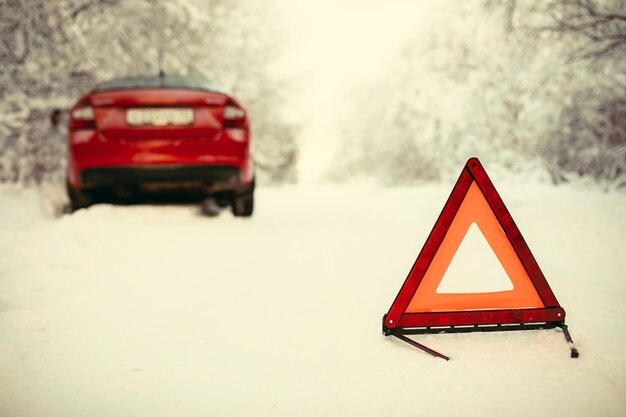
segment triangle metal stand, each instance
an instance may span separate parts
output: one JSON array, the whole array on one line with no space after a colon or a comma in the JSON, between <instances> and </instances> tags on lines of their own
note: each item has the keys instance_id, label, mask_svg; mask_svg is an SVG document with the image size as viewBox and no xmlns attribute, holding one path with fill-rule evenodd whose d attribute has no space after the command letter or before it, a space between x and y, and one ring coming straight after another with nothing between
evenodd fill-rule
<instances>
[{"instance_id":1,"label":"triangle metal stand","mask_svg":"<svg viewBox=\"0 0 626 417\"><path fill-rule=\"evenodd\" d=\"M392 333L391 335L429 354L433 356L441 358L447 361L451 360L449 357L438 352L409 338L403 335L396 333Z\"/></svg>"},{"instance_id":2,"label":"triangle metal stand","mask_svg":"<svg viewBox=\"0 0 626 417\"><path fill-rule=\"evenodd\" d=\"M571 351L571 358L578 358L579 356L579 352L574 345L574 343L569 332L568 327L564 322L556 325L559 327L563 330L564 336L566 340L567 341Z\"/></svg>"},{"instance_id":3,"label":"triangle metal stand","mask_svg":"<svg viewBox=\"0 0 626 417\"><path fill-rule=\"evenodd\" d=\"M477 331L489 332L493 331L512 330L551 329L558 327L562 330L567 343L570 349L570 358L577 358L581 355L575 346L567 325L563 322L557 322L537 324L521 324L514 326L502 326L498 325L489 327L479 327L475 326L457 327L452 326L444 328L439 327L435 328L394 329L387 328L384 324L384 317L383 319L383 334L386 336L393 336L400 340L433 356L441 358L447 361L451 358L409 338L407 335L414 334L456 333L461 333Z\"/></svg>"}]
</instances>

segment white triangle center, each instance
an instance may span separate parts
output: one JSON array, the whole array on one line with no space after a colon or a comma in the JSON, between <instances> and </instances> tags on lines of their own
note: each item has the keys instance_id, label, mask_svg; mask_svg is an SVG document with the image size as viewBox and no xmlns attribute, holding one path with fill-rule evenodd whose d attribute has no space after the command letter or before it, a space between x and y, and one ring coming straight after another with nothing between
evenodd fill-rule
<instances>
[{"instance_id":1,"label":"white triangle center","mask_svg":"<svg viewBox=\"0 0 626 417\"><path fill-rule=\"evenodd\" d=\"M438 293L480 293L512 290L514 287L506 272L477 225L472 223L446 271L436 291Z\"/></svg>"}]
</instances>

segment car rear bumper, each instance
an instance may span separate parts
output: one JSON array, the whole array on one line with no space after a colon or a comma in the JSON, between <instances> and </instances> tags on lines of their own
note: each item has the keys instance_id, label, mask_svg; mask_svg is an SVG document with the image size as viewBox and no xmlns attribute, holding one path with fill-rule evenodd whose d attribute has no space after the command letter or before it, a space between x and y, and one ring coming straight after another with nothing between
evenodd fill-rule
<instances>
[{"instance_id":1,"label":"car rear bumper","mask_svg":"<svg viewBox=\"0 0 626 417\"><path fill-rule=\"evenodd\" d=\"M231 188L234 176L240 186L250 186L254 177L254 165L251 158L248 132L244 131L244 141L234 140L229 129L225 129L216 139L136 140L114 140L105 138L92 129L69 131L68 182L74 190L99 187L148 183L168 183L172 184L190 182Z\"/></svg>"},{"instance_id":2,"label":"car rear bumper","mask_svg":"<svg viewBox=\"0 0 626 417\"><path fill-rule=\"evenodd\" d=\"M230 166L184 165L170 165L166 166L118 167L111 167L86 169L81 172L81 183L84 188L95 188L121 186L147 186L160 187L183 185L201 187L216 191L236 190L243 187L240 180L240 168Z\"/></svg>"}]
</instances>

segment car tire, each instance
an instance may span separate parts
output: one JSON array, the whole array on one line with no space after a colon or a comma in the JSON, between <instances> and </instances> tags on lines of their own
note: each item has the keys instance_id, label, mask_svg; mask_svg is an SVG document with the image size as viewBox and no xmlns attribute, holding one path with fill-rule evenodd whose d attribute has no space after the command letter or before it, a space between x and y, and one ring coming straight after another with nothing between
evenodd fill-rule
<instances>
[{"instance_id":1,"label":"car tire","mask_svg":"<svg viewBox=\"0 0 626 417\"><path fill-rule=\"evenodd\" d=\"M90 206L94 203L94 196L90 192L86 191L77 191L72 188L68 182L66 185L67 189L67 193L70 203L70 208L72 212L82 208L86 208Z\"/></svg>"},{"instance_id":2,"label":"car tire","mask_svg":"<svg viewBox=\"0 0 626 417\"><path fill-rule=\"evenodd\" d=\"M248 217L252 216L254 208L254 195L253 191L246 191L248 192L233 194L231 205L234 216L239 217Z\"/></svg>"},{"instance_id":3,"label":"car tire","mask_svg":"<svg viewBox=\"0 0 626 417\"><path fill-rule=\"evenodd\" d=\"M203 214L209 217L214 217L220 214L224 208L223 204L222 206L213 198L205 198L201 203L201 209Z\"/></svg>"}]
</instances>

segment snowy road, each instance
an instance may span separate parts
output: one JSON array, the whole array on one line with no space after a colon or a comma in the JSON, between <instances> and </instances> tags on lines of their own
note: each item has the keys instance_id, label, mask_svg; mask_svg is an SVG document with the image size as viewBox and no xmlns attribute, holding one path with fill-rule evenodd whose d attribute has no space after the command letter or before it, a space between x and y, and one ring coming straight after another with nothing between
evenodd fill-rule
<instances>
[{"instance_id":1,"label":"snowy road","mask_svg":"<svg viewBox=\"0 0 626 417\"><path fill-rule=\"evenodd\" d=\"M419 341L452 357L450 363L430 357L398 341L386 339L380 333L380 320L393 300L446 199L452 185L384 189L370 186L305 186L258 190L258 210L252 219L235 219L227 211L214 218L203 217L196 206L96 206L55 220L34 192L0 189L0 417L195 416L592 416L623 416L626 405L626 302L626 195L591 190L542 186L504 186L494 181L568 316L567 320L582 357L573 361L562 335L558 330L479 334L433 335L416 337Z\"/></svg>"}]
</instances>

